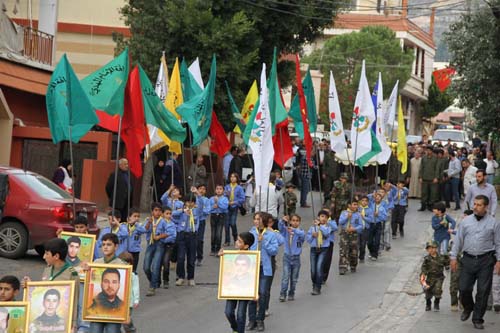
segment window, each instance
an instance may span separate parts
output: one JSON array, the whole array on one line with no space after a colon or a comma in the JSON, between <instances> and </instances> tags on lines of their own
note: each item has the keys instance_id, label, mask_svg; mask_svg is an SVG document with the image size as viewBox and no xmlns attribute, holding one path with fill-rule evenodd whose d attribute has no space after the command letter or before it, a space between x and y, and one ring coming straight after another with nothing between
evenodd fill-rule
<instances>
[{"instance_id":1,"label":"window","mask_svg":"<svg viewBox=\"0 0 500 333\"><path fill-rule=\"evenodd\" d=\"M16 174L15 177L34 192L41 196L41 197L53 199L71 199L72 196L60 188L55 184L51 181L44 177L26 173L24 174Z\"/></svg>"}]
</instances>

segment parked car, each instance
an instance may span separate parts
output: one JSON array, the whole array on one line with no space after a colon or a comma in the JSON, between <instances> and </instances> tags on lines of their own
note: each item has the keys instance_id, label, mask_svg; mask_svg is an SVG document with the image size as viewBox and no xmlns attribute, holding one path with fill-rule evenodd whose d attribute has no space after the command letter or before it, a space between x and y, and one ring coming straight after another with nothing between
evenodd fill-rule
<instances>
[{"instance_id":1,"label":"parked car","mask_svg":"<svg viewBox=\"0 0 500 333\"><path fill-rule=\"evenodd\" d=\"M422 141L422 136L418 135L408 135L407 134L406 139L407 144L411 143L413 144L417 144Z\"/></svg>"},{"instance_id":2,"label":"parked car","mask_svg":"<svg viewBox=\"0 0 500 333\"><path fill-rule=\"evenodd\" d=\"M431 143L433 144L440 143L444 145L447 144L448 138L452 144L456 143L458 148L466 147L467 148L471 148L471 143L468 136L467 132L462 130L450 129L438 129L433 134Z\"/></svg>"},{"instance_id":3,"label":"parked car","mask_svg":"<svg viewBox=\"0 0 500 333\"><path fill-rule=\"evenodd\" d=\"M0 190L0 192L6 192L5 203L0 215L0 256L14 259L22 257L30 249L34 249L40 254L44 254L43 246L44 242L56 236L56 231L60 228L67 231L72 231L73 229L70 223L73 219L72 196L48 179L36 173L10 167L0 166L0 176L7 182L0 182L0 184L4 184L4 191ZM95 203L76 199L76 215L84 214L88 218L89 224L89 232L97 235L99 230L96 223L98 211Z\"/></svg>"}]
</instances>

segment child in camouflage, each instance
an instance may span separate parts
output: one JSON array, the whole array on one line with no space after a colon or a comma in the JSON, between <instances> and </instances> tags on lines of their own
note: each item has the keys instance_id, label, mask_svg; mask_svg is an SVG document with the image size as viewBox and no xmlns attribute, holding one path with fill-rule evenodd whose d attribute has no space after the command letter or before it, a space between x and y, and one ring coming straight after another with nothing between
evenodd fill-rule
<instances>
[{"instance_id":1,"label":"child in camouflage","mask_svg":"<svg viewBox=\"0 0 500 333\"><path fill-rule=\"evenodd\" d=\"M449 257L440 255L438 254L437 249L438 245L436 241L431 241L426 243L426 248L428 255L424 257L421 269L420 281L425 292L426 304L425 311L431 311L432 297L434 297L434 311L439 311L439 305L442 293L442 287L444 279L444 268L449 265Z\"/></svg>"}]
</instances>

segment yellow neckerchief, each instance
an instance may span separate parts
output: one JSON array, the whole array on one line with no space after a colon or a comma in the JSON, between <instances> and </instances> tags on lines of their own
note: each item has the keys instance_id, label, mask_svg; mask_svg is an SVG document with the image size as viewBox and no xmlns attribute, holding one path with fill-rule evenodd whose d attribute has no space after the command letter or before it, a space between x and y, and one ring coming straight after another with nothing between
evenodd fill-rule
<instances>
[{"instance_id":1,"label":"yellow neckerchief","mask_svg":"<svg viewBox=\"0 0 500 333\"><path fill-rule=\"evenodd\" d=\"M317 247L321 248L323 244L323 235L320 228L320 225L318 225L317 228L317 234L318 232L317 241Z\"/></svg>"},{"instance_id":2,"label":"yellow neckerchief","mask_svg":"<svg viewBox=\"0 0 500 333\"><path fill-rule=\"evenodd\" d=\"M442 220L440 221L444 221L447 223L443 226L447 228L448 228L449 223L446 217L446 215L445 213L442 217Z\"/></svg>"},{"instance_id":3,"label":"yellow neckerchief","mask_svg":"<svg viewBox=\"0 0 500 333\"><path fill-rule=\"evenodd\" d=\"M153 244L155 242L154 237L156 234L156 230L159 223L161 219L161 217L160 217L155 221L153 217L152 229L152 233L150 239L150 244Z\"/></svg>"},{"instance_id":4,"label":"yellow neckerchief","mask_svg":"<svg viewBox=\"0 0 500 333\"><path fill-rule=\"evenodd\" d=\"M230 183L231 192L230 193L230 202L233 202L234 200L234 195L235 189L237 185L237 184Z\"/></svg>"},{"instance_id":5,"label":"yellow neckerchief","mask_svg":"<svg viewBox=\"0 0 500 333\"><path fill-rule=\"evenodd\" d=\"M379 208L380 204L381 203L377 204L375 201L375 213L378 213Z\"/></svg>"},{"instance_id":6,"label":"yellow neckerchief","mask_svg":"<svg viewBox=\"0 0 500 333\"><path fill-rule=\"evenodd\" d=\"M194 215L192 209L190 209L189 212L189 224L192 232L195 232L195 222Z\"/></svg>"},{"instance_id":7,"label":"yellow neckerchief","mask_svg":"<svg viewBox=\"0 0 500 333\"><path fill-rule=\"evenodd\" d=\"M401 198L401 192L398 188L397 190L397 194L398 192L397 196L398 204Z\"/></svg>"},{"instance_id":8,"label":"yellow neckerchief","mask_svg":"<svg viewBox=\"0 0 500 333\"><path fill-rule=\"evenodd\" d=\"M119 231L120 227L119 225L118 227L114 228L116 229L110 228L111 232L111 233L115 234Z\"/></svg>"},{"instance_id":9,"label":"yellow neckerchief","mask_svg":"<svg viewBox=\"0 0 500 333\"><path fill-rule=\"evenodd\" d=\"M131 227L131 225L127 223L128 230L129 236L131 236L135 230L136 228L136 223L138 222L134 223Z\"/></svg>"},{"instance_id":10,"label":"yellow neckerchief","mask_svg":"<svg viewBox=\"0 0 500 333\"><path fill-rule=\"evenodd\" d=\"M263 238L265 232L267 231L267 228L264 228L260 234ZM258 242L258 250L261 250L261 245L262 241L260 239ZM257 232L259 235L259 231L257 227Z\"/></svg>"}]
</instances>

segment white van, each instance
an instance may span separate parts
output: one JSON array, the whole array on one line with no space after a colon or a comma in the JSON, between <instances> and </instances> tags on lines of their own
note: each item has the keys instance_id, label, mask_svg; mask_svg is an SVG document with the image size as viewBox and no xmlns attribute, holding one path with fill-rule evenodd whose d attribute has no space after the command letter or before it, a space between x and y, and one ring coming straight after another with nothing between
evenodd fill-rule
<instances>
[{"instance_id":1,"label":"white van","mask_svg":"<svg viewBox=\"0 0 500 333\"><path fill-rule=\"evenodd\" d=\"M471 148L471 143L468 136L467 132L462 130L450 129L437 129L432 137L432 144L439 143L443 145L447 144L448 139L450 139L452 144L456 144L458 148L466 147L467 148Z\"/></svg>"}]
</instances>

